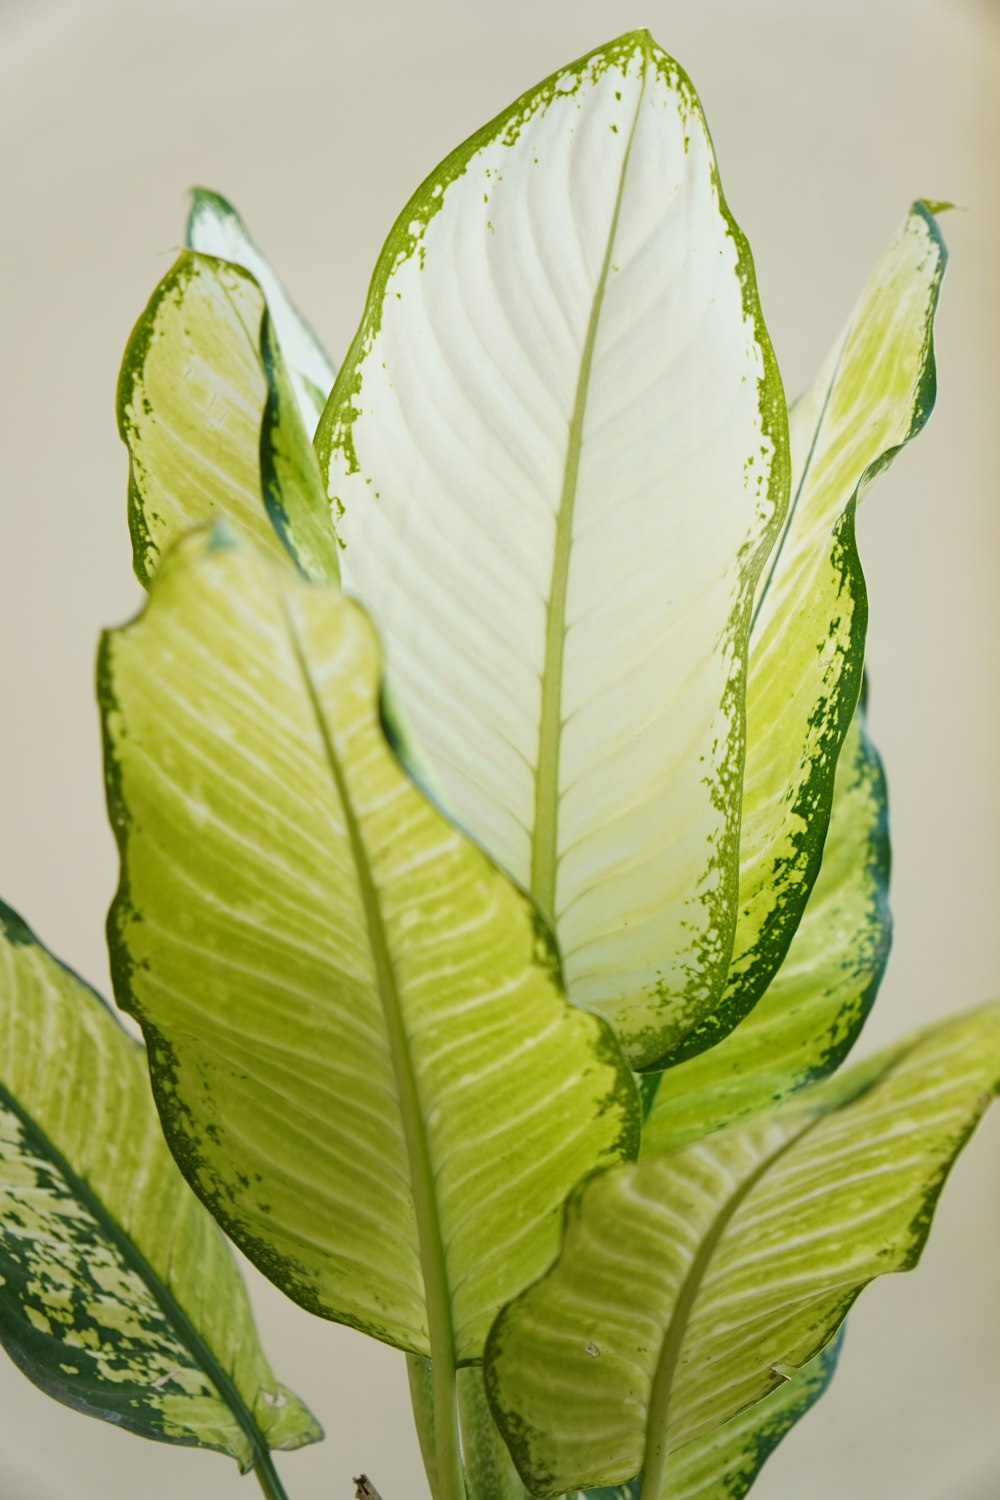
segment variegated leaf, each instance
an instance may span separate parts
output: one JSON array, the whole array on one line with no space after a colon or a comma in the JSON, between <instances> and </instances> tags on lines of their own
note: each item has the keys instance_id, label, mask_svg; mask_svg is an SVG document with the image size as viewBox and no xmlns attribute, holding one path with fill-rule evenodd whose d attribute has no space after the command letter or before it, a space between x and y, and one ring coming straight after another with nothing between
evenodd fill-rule
<instances>
[{"instance_id":1,"label":"variegated leaf","mask_svg":"<svg viewBox=\"0 0 1000 1500\"><path fill-rule=\"evenodd\" d=\"M373 278L371 298L316 435L343 543L343 581L371 607L386 641L389 680L442 803L533 895L557 930L571 998L611 1018L635 1066L656 1064L714 1009L725 981L736 918L747 633L754 586L787 504L788 472L785 400L760 311L748 247L726 206L699 101L685 73L640 31L602 47L535 87L449 156L413 196L390 235Z\"/></svg>"},{"instance_id":2,"label":"variegated leaf","mask_svg":"<svg viewBox=\"0 0 1000 1500\"><path fill-rule=\"evenodd\" d=\"M129 517L136 575L147 586L165 548L190 528L222 516L275 556L292 557L307 575L332 580L339 577L339 551L309 437L299 415L261 288L247 271L223 261L187 250L161 281L130 337L117 388L119 432L130 453Z\"/></svg>"},{"instance_id":3,"label":"variegated leaf","mask_svg":"<svg viewBox=\"0 0 1000 1500\"><path fill-rule=\"evenodd\" d=\"M269 1277L307 1308L433 1359L435 1420L454 1462L454 1365L478 1359L498 1308L544 1271L558 1248L562 1200L584 1172L637 1151L638 1105L630 1076L606 1023L566 1003L553 946L535 908L409 781L385 741L379 714L380 663L375 634L362 608L337 590L307 583L234 537L215 534L183 541L162 565L140 618L104 639L100 666L110 803L122 858L121 882L109 925L117 997L144 1027L163 1126L183 1171L229 1233Z\"/></svg>"},{"instance_id":4,"label":"variegated leaf","mask_svg":"<svg viewBox=\"0 0 1000 1500\"><path fill-rule=\"evenodd\" d=\"M953 1161L1000 1083L1000 1004L952 1020L791 1100L780 1109L687 1147L594 1176L569 1201L562 1254L551 1272L501 1313L487 1345L487 1388L494 1414L528 1490L544 1498L581 1485L621 1483L642 1470L641 1500L669 1497L673 1459L694 1442L703 1442L810 1360L826 1344L862 1288L876 1275L914 1266L925 1243L937 1197Z\"/></svg>"},{"instance_id":5,"label":"variegated leaf","mask_svg":"<svg viewBox=\"0 0 1000 1500\"><path fill-rule=\"evenodd\" d=\"M837 761L861 689L868 601L855 538L856 504L876 477L924 426L934 405L935 383L932 330L946 255L934 215L923 202L916 204L877 265L842 335L810 390L790 410L792 489L784 529L757 587L750 640L738 919L729 979L722 1003L676 1054L677 1060L712 1045L749 1011L779 969L818 874L832 802Z\"/></svg>"},{"instance_id":6,"label":"variegated leaf","mask_svg":"<svg viewBox=\"0 0 1000 1500\"><path fill-rule=\"evenodd\" d=\"M185 1183L163 1142L142 1051L93 991L53 958L12 910L0 903L0 1340L20 1368L48 1394L76 1409L160 1440L217 1449L233 1456L244 1470L256 1466L272 1474L269 1448L296 1448L323 1435L302 1402L276 1382L259 1343L242 1279L218 1228Z\"/></svg>"},{"instance_id":7,"label":"variegated leaf","mask_svg":"<svg viewBox=\"0 0 1000 1500\"><path fill-rule=\"evenodd\" d=\"M785 1372L780 1385L768 1395L711 1432L671 1454L660 1500L742 1500L752 1487L762 1467L787 1434L824 1393L835 1371L843 1336L839 1334L800 1370ZM621 1494L620 1500L638 1500L640 1487L638 1483ZM588 1500L610 1500L615 1492L591 1491Z\"/></svg>"},{"instance_id":8,"label":"variegated leaf","mask_svg":"<svg viewBox=\"0 0 1000 1500\"><path fill-rule=\"evenodd\" d=\"M864 704L859 705L838 762L832 813L819 875L780 971L749 1015L721 1043L662 1074L643 1128L643 1153L652 1154L683 1145L778 1102L805 1085L823 1079L840 1064L854 1044L873 1003L888 957L891 939L891 919L888 902L889 850L885 779L880 760L866 733Z\"/></svg>"},{"instance_id":9,"label":"variegated leaf","mask_svg":"<svg viewBox=\"0 0 1000 1500\"><path fill-rule=\"evenodd\" d=\"M191 203L186 229L186 243L193 250L242 266L251 273L264 292L281 351L288 368L300 414L308 435L312 436L334 381L335 369L314 333L295 307L277 276L250 236L243 220L231 203L219 193L197 186L191 193Z\"/></svg>"}]
</instances>

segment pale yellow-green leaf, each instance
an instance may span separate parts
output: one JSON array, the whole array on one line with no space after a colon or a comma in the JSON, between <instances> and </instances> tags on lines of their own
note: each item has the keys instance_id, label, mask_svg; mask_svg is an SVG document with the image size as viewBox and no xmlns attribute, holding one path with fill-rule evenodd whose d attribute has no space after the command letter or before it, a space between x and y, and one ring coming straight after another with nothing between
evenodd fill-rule
<instances>
[{"instance_id":1,"label":"pale yellow-green leaf","mask_svg":"<svg viewBox=\"0 0 1000 1500\"><path fill-rule=\"evenodd\" d=\"M778 1387L787 1372L802 1367L827 1343L862 1288L879 1273L908 1269L919 1259L940 1189L956 1155L1000 1084L1000 1004L945 1023L794 1098L777 1110L688 1146L598 1174L573 1195L568 1206L562 1254L550 1273L504 1310L489 1337L486 1370L491 1406L529 1491L554 1496L574 1486L620 1483L643 1471L642 1500L668 1497L672 1455L711 1434Z\"/></svg>"},{"instance_id":2,"label":"pale yellow-green leaf","mask_svg":"<svg viewBox=\"0 0 1000 1500\"><path fill-rule=\"evenodd\" d=\"M749 1015L719 1043L662 1074L643 1129L643 1153L652 1154L678 1146L745 1118L832 1072L849 1052L872 1006L888 957L892 930L888 901L889 851L885 780L880 760L866 733L863 705L859 706L838 761L833 806L819 875L781 968Z\"/></svg>"},{"instance_id":3,"label":"pale yellow-green leaf","mask_svg":"<svg viewBox=\"0 0 1000 1500\"><path fill-rule=\"evenodd\" d=\"M147 585L168 545L194 526L223 517L273 555L293 558L307 575L334 580L339 576L339 551L309 437L299 414L261 287L246 270L221 260L187 250L160 282L131 336L123 361L118 390L118 428L130 454L129 511L135 571Z\"/></svg>"},{"instance_id":4,"label":"pale yellow-green leaf","mask_svg":"<svg viewBox=\"0 0 1000 1500\"><path fill-rule=\"evenodd\" d=\"M696 1440L672 1455L661 1500L740 1500L749 1492L767 1458L825 1391L836 1367L841 1340L838 1336L801 1370L791 1373L774 1391L701 1440ZM638 1476L626 1484L578 1491L566 1500L638 1500L643 1476Z\"/></svg>"},{"instance_id":5,"label":"pale yellow-green leaf","mask_svg":"<svg viewBox=\"0 0 1000 1500\"><path fill-rule=\"evenodd\" d=\"M789 417L792 470L791 498L783 530L758 584L751 627L737 929L727 987L720 1005L677 1055L683 1056L711 1045L747 1013L778 971L818 873L833 795L836 764L860 693L867 621L867 595L855 538L856 505L874 479L924 426L933 407L935 387L932 329L946 257L937 222L925 204L917 202L880 259L844 331L809 391L792 406Z\"/></svg>"},{"instance_id":6,"label":"pale yellow-green leaf","mask_svg":"<svg viewBox=\"0 0 1000 1500\"><path fill-rule=\"evenodd\" d=\"M109 926L117 998L143 1024L164 1128L181 1167L228 1232L267 1275L304 1306L447 1365L477 1359L497 1309L545 1270L559 1244L561 1202L583 1173L637 1149L637 1103L630 1077L605 1022L571 1007L562 994L554 949L534 907L410 782L386 743L380 720L380 660L374 630L361 607L335 589L307 583L234 537L191 537L165 560L138 620L105 638L100 664L110 802L122 856L122 879Z\"/></svg>"}]
</instances>

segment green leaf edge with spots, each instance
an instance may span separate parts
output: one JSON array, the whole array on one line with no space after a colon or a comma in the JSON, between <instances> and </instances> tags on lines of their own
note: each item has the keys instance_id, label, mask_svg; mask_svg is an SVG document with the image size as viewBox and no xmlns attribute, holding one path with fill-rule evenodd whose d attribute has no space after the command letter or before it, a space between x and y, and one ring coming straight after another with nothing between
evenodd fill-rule
<instances>
[{"instance_id":1,"label":"green leaf edge with spots","mask_svg":"<svg viewBox=\"0 0 1000 1500\"><path fill-rule=\"evenodd\" d=\"M274 1380L260 1344L239 1270L219 1230L184 1183L164 1144L149 1085L143 1047L127 1035L102 997L45 947L18 913L0 899L0 963L12 982L0 992L0 1024L8 1022L6 1063L0 1058L0 1112L7 1111L50 1175L68 1188L67 1199L80 1214L73 1222L94 1225L118 1273L131 1277L164 1327L157 1337L172 1339L177 1353L142 1341L134 1331L135 1303L117 1300L112 1285L95 1281L107 1311L106 1334L120 1317L123 1357L137 1344L142 1356L165 1363L162 1397L144 1383L102 1376L95 1360L87 1364L91 1342L74 1343L53 1337L52 1320L33 1315L0 1274L0 1340L14 1362L33 1383L60 1403L153 1440L217 1450L234 1458L244 1473L254 1467L271 1474L270 1448L295 1448L322 1439L322 1430L298 1398ZM170 1215L201 1236L179 1245L164 1279L109 1200L109 1186L96 1186L91 1179L102 1175L101 1153L118 1161L117 1146L99 1133L102 1118L117 1135L123 1126L144 1151L144 1178L137 1190L128 1176L120 1183L128 1216L149 1212L149 1204L160 1197ZM56 1106L45 1094L50 1073L71 1089L62 1096L61 1109L78 1089L87 1110L97 1109L84 1142L72 1140L72 1117L47 1128L35 1118ZM205 1277L228 1322L209 1330L182 1300ZM105 1051L115 1094L104 1102L93 1097L100 1079L79 1073L81 1049ZM179 1357L207 1383L204 1396L168 1388L167 1369ZM45 1239L62 1289L75 1287L59 1252L71 1253L57 1220ZM26 1233L12 1230L19 1248L13 1261L0 1221L0 1267L24 1266ZM18 1068L36 1018L40 1026L32 1072L18 1080ZM223 1366L227 1350L216 1347L220 1339L231 1339L228 1354L249 1366L238 1376ZM16 1009L21 984L29 995L38 990L45 997L28 1009ZM22 1181L15 1172L10 1188L15 1210ZM213 1410L218 1405L229 1413L229 1434ZM103 1326L93 1317L81 1331L94 1333ZM90 1166L79 1160L82 1147L91 1155ZM34 1296L45 1298L36 1276ZM33 965L31 972L18 973L24 962ZM247 1391L248 1374L259 1382Z\"/></svg>"}]
</instances>

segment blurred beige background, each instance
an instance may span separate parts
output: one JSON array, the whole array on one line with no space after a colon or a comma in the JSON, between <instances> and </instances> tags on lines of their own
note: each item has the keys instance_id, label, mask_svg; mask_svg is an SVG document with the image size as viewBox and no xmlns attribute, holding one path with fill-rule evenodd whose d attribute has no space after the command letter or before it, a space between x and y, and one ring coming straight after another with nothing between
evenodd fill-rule
<instances>
[{"instance_id":1,"label":"blurred beige background","mask_svg":"<svg viewBox=\"0 0 1000 1500\"><path fill-rule=\"evenodd\" d=\"M990 0L519 0L488 6L477 0L369 0L364 7L337 0L0 0L0 263L3 708L0 889L58 953L106 990L102 924L117 872L104 812L92 677L96 632L137 607L124 514L126 462L113 425L116 367L130 326L179 246L187 186L199 180L230 194L337 358L360 316L369 270L394 215L416 183L452 146L536 79L617 32L642 24L683 61L703 95L730 203L753 243L766 313L791 394L809 378L912 196L951 198L962 207L944 220L953 258L939 322L940 401L930 428L870 497L861 535L873 602L870 642L874 729L889 768L895 847L896 950L865 1048L919 1022L1000 992L996 948L998 898L997 685L997 329L995 160L1000 119L1000 5ZM957 1168L921 1271L873 1287L855 1311L835 1389L771 1462L754 1492L762 1500L996 1500L1000 1482L1000 1109ZM280 1375L298 1388L327 1426L328 1443L280 1462L293 1500L350 1500L352 1472L369 1471L387 1500L424 1500L427 1492L410 1428L401 1356L301 1313L254 1277L265 1340ZM0 1354L0 1500L84 1500L251 1497L257 1488L219 1456L152 1446L49 1404Z\"/></svg>"}]
</instances>

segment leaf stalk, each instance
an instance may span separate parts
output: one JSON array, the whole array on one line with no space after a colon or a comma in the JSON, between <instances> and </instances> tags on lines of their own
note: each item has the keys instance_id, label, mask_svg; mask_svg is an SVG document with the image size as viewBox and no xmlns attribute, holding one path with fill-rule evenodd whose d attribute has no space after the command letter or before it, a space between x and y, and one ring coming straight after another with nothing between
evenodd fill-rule
<instances>
[{"instance_id":1,"label":"leaf stalk","mask_svg":"<svg viewBox=\"0 0 1000 1500\"><path fill-rule=\"evenodd\" d=\"M269 1452L265 1450L261 1450L255 1463L253 1471L263 1493L267 1500L290 1500L275 1468Z\"/></svg>"}]
</instances>

